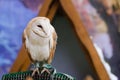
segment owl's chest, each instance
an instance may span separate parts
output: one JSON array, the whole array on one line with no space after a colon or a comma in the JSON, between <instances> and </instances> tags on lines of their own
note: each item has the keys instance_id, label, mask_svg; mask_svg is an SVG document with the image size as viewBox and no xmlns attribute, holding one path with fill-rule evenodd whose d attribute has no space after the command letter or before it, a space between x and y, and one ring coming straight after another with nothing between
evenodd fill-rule
<instances>
[{"instance_id":1,"label":"owl's chest","mask_svg":"<svg viewBox=\"0 0 120 80\"><path fill-rule=\"evenodd\" d=\"M43 60L47 60L49 56L50 53L49 46L48 44L44 45L46 44L42 45L36 44L28 43L30 44L26 44L28 45L28 49L31 56L33 60L42 61Z\"/></svg>"},{"instance_id":2,"label":"owl's chest","mask_svg":"<svg viewBox=\"0 0 120 80\"><path fill-rule=\"evenodd\" d=\"M48 58L50 53L49 40L50 40L48 36L48 38L43 38L36 35L29 35L29 36L26 40L26 46L30 54L32 59L35 60L40 61L49 59Z\"/></svg>"}]
</instances>

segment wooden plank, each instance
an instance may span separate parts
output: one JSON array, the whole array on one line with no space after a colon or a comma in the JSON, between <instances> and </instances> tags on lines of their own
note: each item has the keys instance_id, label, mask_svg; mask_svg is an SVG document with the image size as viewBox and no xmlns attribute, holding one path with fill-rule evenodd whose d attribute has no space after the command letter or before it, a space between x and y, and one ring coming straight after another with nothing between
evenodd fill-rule
<instances>
[{"instance_id":1,"label":"wooden plank","mask_svg":"<svg viewBox=\"0 0 120 80\"><path fill-rule=\"evenodd\" d=\"M44 3L44 4L40 10L38 14L38 16L44 16L49 18L51 22L57 10L59 5L59 1L57 0L46 0Z\"/></svg>"},{"instance_id":2,"label":"wooden plank","mask_svg":"<svg viewBox=\"0 0 120 80\"><path fill-rule=\"evenodd\" d=\"M24 62L22 68L21 66L20 71L24 71L28 70L29 66L30 68L31 61L29 57L30 56L27 56Z\"/></svg>"},{"instance_id":3,"label":"wooden plank","mask_svg":"<svg viewBox=\"0 0 120 80\"><path fill-rule=\"evenodd\" d=\"M51 5L51 9L49 11L47 16L45 17L48 17L50 20L51 22L52 20L55 15L55 13L56 13L59 6L59 4L58 0L55 0L52 6Z\"/></svg>"},{"instance_id":4,"label":"wooden plank","mask_svg":"<svg viewBox=\"0 0 120 80\"><path fill-rule=\"evenodd\" d=\"M53 0L45 0L38 14L38 16L47 16L48 14L49 9L50 11L50 6Z\"/></svg>"},{"instance_id":5,"label":"wooden plank","mask_svg":"<svg viewBox=\"0 0 120 80\"><path fill-rule=\"evenodd\" d=\"M81 20L80 21L80 17L74 7L71 1L72 0L60 0L60 3L65 12L68 16L69 18L72 22L74 26L74 27L79 39L82 43L84 47L88 51L87 55L89 55L91 59L89 59L93 62L91 62L93 65L93 67L96 71L97 75L99 79L100 80L110 80L108 75L99 57L96 50L93 45L91 40L90 39L88 34L84 27L84 26Z\"/></svg>"}]
</instances>

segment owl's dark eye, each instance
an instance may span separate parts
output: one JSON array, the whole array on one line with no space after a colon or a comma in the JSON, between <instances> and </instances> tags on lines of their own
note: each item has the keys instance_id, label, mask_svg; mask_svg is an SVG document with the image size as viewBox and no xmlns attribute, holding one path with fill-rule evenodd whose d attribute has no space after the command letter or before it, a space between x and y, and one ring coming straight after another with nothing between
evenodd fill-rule
<instances>
[{"instance_id":1,"label":"owl's dark eye","mask_svg":"<svg viewBox=\"0 0 120 80\"><path fill-rule=\"evenodd\" d=\"M43 28L41 25L37 25L38 27Z\"/></svg>"}]
</instances>

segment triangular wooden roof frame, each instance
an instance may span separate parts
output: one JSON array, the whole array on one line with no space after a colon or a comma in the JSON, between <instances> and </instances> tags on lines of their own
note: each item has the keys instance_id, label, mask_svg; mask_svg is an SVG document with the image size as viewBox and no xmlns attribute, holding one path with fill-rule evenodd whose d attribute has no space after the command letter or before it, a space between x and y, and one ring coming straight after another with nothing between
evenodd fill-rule
<instances>
[{"instance_id":1,"label":"triangular wooden roof frame","mask_svg":"<svg viewBox=\"0 0 120 80\"><path fill-rule=\"evenodd\" d=\"M59 6L61 5L62 8L68 17L69 19L72 23L76 33L80 42L81 42L82 46L82 48L85 52L90 63L95 71L97 76L99 80L110 80L108 75L98 55L96 50L93 45L92 41L90 39L88 34L85 29L83 24L79 17L79 16L71 1L72 0L45 0L44 4L43 4L42 8L41 8L39 13L38 16L44 16L48 17L52 22L52 20ZM30 60L27 54L26 53L25 49L24 44L23 44L21 49L16 60L15 61L10 71L11 72L26 71L28 69L30 62Z\"/></svg>"}]
</instances>

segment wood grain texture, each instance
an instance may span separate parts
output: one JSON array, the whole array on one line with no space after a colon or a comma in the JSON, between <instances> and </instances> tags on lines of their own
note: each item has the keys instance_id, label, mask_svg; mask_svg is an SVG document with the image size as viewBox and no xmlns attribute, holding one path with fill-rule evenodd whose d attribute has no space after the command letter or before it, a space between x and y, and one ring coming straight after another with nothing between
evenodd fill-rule
<instances>
[{"instance_id":1,"label":"wood grain texture","mask_svg":"<svg viewBox=\"0 0 120 80\"><path fill-rule=\"evenodd\" d=\"M47 16L48 15L48 11L51 9L49 8L53 0L45 0L40 10L39 11L38 16Z\"/></svg>"},{"instance_id":2,"label":"wood grain texture","mask_svg":"<svg viewBox=\"0 0 120 80\"><path fill-rule=\"evenodd\" d=\"M55 13L56 13L59 6L59 2L56 0L55 0L49 11L47 16L50 20L51 22L52 20L55 15Z\"/></svg>"},{"instance_id":3,"label":"wood grain texture","mask_svg":"<svg viewBox=\"0 0 120 80\"><path fill-rule=\"evenodd\" d=\"M44 16L49 18L50 20L51 22L57 10L59 5L59 1L57 0L46 0L43 5L38 14L38 16Z\"/></svg>"}]
</instances>

